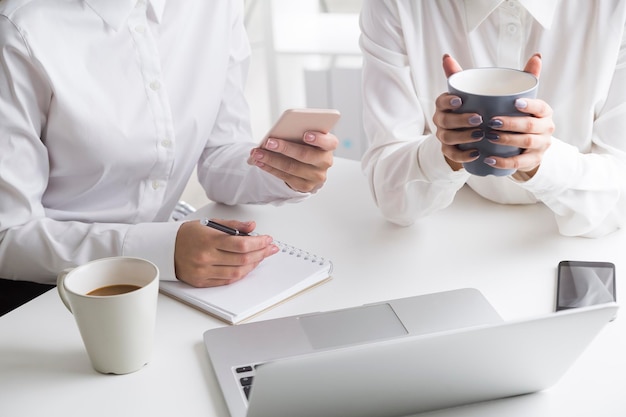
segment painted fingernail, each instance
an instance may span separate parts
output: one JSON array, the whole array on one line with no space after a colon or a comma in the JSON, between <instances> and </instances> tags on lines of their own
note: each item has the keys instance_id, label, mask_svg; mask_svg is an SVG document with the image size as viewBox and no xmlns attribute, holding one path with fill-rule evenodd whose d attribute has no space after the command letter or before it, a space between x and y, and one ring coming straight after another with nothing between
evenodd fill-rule
<instances>
[{"instance_id":1,"label":"painted fingernail","mask_svg":"<svg viewBox=\"0 0 626 417\"><path fill-rule=\"evenodd\" d=\"M486 158L482 161L486 164L492 166L496 164L496 160L492 158Z\"/></svg>"},{"instance_id":2,"label":"painted fingernail","mask_svg":"<svg viewBox=\"0 0 626 417\"><path fill-rule=\"evenodd\" d=\"M462 101L461 98L457 97L452 97L450 100L450 105L455 108L459 107L462 105Z\"/></svg>"},{"instance_id":3,"label":"painted fingernail","mask_svg":"<svg viewBox=\"0 0 626 417\"><path fill-rule=\"evenodd\" d=\"M475 150L470 153L470 157L474 158L479 156L480 155L479 151Z\"/></svg>"},{"instance_id":4,"label":"painted fingernail","mask_svg":"<svg viewBox=\"0 0 626 417\"><path fill-rule=\"evenodd\" d=\"M491 119L487 124L489 127L494 128L500 128L504 125L503 124L502 120L498 119Z\"/></svg>"},{"instance_id":5,"label":"painted fingernail","mask_svg":"<svg viewBox=\"0 0 626 417\"><path fill-rule=\"evenodd\" d=\"M468 120L469 124L473 126L477 126L481 124L482 122L483 121L481 116L479 115L472 115Z\"/></svg>"},{"instance_id":6,"label":"painted fingernail","mask_svg":"<svg viewBox=\"0 0 626 417\"><path fill-rule=\"evenodd\" d=\"M500 136L498 134L489 132L491 133L487 133L485 136L488 140L495 141L499 140L500 138Z\"/></svg>"},{"instance_id":7,"label":"painted fingernail","mask_svg":"<svg viewBox=\"0 0 626 417\"><path fill-rule=\"evenodd\" d=\"M519 109L526 109L528 105L527 101L524 99L518 98L520 99L516 99L515 103L515 107Z\"/></svg>"},{"instance_id":8,"label":"painted fingernail","mask_svg":"<svg viewBox=\"0 0 626 417\"><path fill-rule=\"evenodd\" d=\"M484 136L484 132L481 130L475 130L471 132L471 137L475 139L482 139Z\"/></svg>"},{"instance_id":9,"label":"painted fingernail","mask_svg":"<svg viewBox=\"0 0 626 417\"><path fill-rule=\"evenodd\" d=\"M316 138L315 134L308 132L307 132L304 137L304 141L309 143L314 142Z\"/></svg>"},{"instance_id":10,"label":"painted fingernail","mask_svg":"<svg viewBox=\"0 0 626 417\"><path fill-rule=\"evenodd\" d=\"M276 149L278 148L278 144L276 140L272 139L268 139L265 147L267 149Z\"/></svg>"}]
</instances>

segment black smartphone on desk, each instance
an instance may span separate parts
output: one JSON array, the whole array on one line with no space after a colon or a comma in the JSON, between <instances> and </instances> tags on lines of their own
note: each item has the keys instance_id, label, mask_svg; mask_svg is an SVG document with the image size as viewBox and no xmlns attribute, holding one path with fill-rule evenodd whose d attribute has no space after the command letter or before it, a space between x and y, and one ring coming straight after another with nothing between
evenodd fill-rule
<instances>
[{"instance_id":1,"label":"black smartphone on desk","mask_svg":"<svg viewBox=\"0 0 626 417\"><path fill-rule=\"evenodd\" d=\"M558 265L556 311L592 305L607 303L616 301L616 276L615 265L610 262L576 261L561 261Z\"/></svg>"}]
</instances>

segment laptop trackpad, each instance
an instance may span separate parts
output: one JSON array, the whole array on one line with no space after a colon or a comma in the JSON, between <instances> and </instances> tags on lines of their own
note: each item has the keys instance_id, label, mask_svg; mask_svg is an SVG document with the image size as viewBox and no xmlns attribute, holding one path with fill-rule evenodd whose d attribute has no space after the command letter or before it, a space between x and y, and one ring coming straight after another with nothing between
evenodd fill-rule
<instances>
[{"instance_id":1,"label":"laptop trackpad","mask_svg":"<svg viewBox=\"0 0 626 417\"><path fill-rule=\"evenodd\" d=\"M389 304L384 303L367 306L361 306L355 308L304 316L299 318L301 325L314 349L323 349L406 335L408 332Z\"/></svg>"}]
</instances>

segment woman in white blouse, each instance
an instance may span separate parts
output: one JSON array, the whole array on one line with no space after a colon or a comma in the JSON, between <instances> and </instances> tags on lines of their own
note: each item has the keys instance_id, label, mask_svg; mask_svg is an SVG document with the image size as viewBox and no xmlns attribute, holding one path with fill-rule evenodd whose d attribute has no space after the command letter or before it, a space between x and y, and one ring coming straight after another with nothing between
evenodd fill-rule
<instances>
[{"instance_id":1,"label":"woman in white blouse","mask_svg":"<svg viewBox=\"0 0 626 417\"><path fill-rule=\"evenodd\" d=\"M561 234L592 237L602 236L624 226L626 213L626 2L586 0L563 1L487 0L420 1L402 0L365 0L361 15L361 48L364 55L363 94L365 129L370 143L362 163L376 202L386 217L397 224L407 225L450 204L458 190L466 184L485 198L504 204L529 204L541 202L551 209ZM492 131L500 142L525 148L521 155L509 158L488 158L487 162L499 168L513 168L518 170L509 177L475 176L462 169L461 163L476 157L471 150L460 152L455 144L472 141L473 114L457 115L449 112L460 104L456 97L447 94L446 77L462 68L488 67L493 66L525 69L540 76L537 99L521 101L519 109L529 116L516 118L499 117Z\"/></svg>"},{"instance_id":2,"label":"woman in white blouse","mask_svg":"<svg viewBox=\"0 0 626 417\"><path fill-rule=\"evenodd\" d=\"M97 258L119 255L145 257L158 265L163 279L179 279L197 286L221 285L242 278L263 259L277 251L270 236L236 238L194 222L167 221L195 168L209 199L227 204L299 201L323 185L338 138L312 131L303 136L307 144L294 144L276 138L261 150L257 146L260 138L252 138L244 93L250 50L243 23L243 1L221 0L137 0L1 0L0 5L0 278L53 283L58 271ZM254 222L226 221L227 225L249 233L255 227Z\"/></svg>"}]
</instances>

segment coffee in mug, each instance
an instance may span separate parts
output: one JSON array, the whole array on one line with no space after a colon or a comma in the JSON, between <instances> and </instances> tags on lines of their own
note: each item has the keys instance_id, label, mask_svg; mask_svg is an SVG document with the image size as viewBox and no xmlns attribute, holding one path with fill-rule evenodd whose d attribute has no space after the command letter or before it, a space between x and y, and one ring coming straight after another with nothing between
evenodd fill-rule
<instances>
[{"instance_id":1,"label":"coffee in mug","mask_svg":"<svg viewBox=\"0 0 626 417\"><path fill-rule=\"evenodd\" d=\"M131 292L140 288L139 286L127 284L117 284L115 285L111 285L98 288L91 291L86 295L95 296L108 296L122 294L126 293Z\"/></svg>"},{"instance_id":2,"label":"coffee in mug","mask_svg":"<svg viewBox=\"0 0 626 417\"><path fill-rule=\"evenodd\" d=\"M62 301L74 316L88 355L94 369L100 373L125 374L139 370L150 361L153 347L159 280L159 270L154 264L144 259L128 257L113 257L95 260L61 272L57 279L57 289Z\"/></svg>"}]
</instances>

